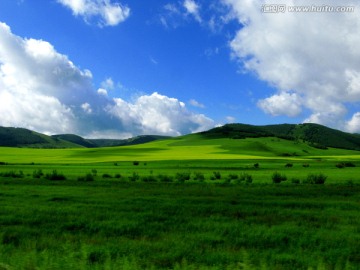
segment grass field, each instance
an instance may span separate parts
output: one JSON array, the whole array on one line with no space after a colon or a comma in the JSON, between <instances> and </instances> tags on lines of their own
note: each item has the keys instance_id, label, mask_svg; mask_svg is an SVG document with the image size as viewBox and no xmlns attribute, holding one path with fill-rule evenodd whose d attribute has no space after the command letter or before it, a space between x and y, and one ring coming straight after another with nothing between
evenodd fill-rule
<instances>
[{"instance_id":1,"label":"grass field","mask_svg":"<svg viewBox=\"0 0 360 270\"><path fill-rule=\"evenodd\" d=\"M0 148L0 269L360 269L360 156L358 151L335 149L322 150L310 147L306 144L274 138L262 138L241 140L225 139L202 140L196 135L182 137L135 146L91 149L46 149ZM320 173L327 177L324 185L305 184L309 175ZM55 182L45 178L55 170L67 179ZM273 183L272 176L275 172L285 175L288 179L278 184ZM351 164L340 169L339 164ZM183 180L183 175L188 175L191 179Z\"/></svg>"}]
</instances>

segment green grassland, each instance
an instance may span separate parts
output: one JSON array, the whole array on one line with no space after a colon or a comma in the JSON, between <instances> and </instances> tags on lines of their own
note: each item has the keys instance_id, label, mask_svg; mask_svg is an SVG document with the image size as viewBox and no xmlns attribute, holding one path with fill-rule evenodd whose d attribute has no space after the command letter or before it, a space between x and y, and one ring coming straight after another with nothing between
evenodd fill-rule
<instances>
[{"instance_id":1,"label":"green grassland","mask_svg":"<svg viewBox=\"0 0 360 270\"><path fill-rule=\"evenodd\" d=\"M46 149L0 148L0 269L356 269L360 269L360 152L333 148L319 149L300 141L288 140L272 137L239 139L223 138L206 138L201 133L138 145L106 148ZM308 175L320 173L327 176L325 184L317 185L304 183ZM46 179L46 174L51 174L55 170L65 176L67 180L53 181ZM287 180L277 184L272 183L272 176L275 171L287 176ZM183 181L177 177L181 174L189 174L191 179ZM251 175L251 181L241 180L243 174ZM354 167L337 168L344 163L351 163ZM91 174L90 182L78 178ZM35 173L41 171L44 175L34 178ZM214 178L214 172L218 172L219 179Z\"/></svg>"}]
</instances>

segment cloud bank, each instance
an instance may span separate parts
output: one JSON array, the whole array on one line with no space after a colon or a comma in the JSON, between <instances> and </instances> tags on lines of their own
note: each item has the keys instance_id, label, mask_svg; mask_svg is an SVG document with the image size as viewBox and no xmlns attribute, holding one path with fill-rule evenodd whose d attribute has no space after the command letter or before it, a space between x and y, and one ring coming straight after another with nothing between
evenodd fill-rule
<instances>
[{"instance_id":1,"label":"cloud bank","mask_svg":"<svg viewBox=\"0 0 360 270\"><path fill-rule=\"evenodd\" d=\"M59 3L71 9L75 16L80 16L88 23L92 22L96 22L100 26L115 26L124 21L129 17L130 13L130 8L119 3L114 3L110 0L58 0Z\"/></svg>"},{"instance_id":2,"label":"cloud bank","mask_svg":"<svg viewBox=\"0 0 360 270\"><path fill-rule=\"evenodd\" d=\"M274 115L298 116L308 110L312 113L303 121L324 124L354 132L360 132L359 112L355 112L349 121L347 104L360 102L360 52L357 47L360 42L360 5L357 1L347 0L335 3L345 7L354 7L354 12L289 12L288 7L293 6L329 6L334 7L335 1L323 0L277 0L276 4L285 4L287 9L284 13L262 13L263 4L275 4L269 1L261 0L248 0L244 1L230 0L223 0L224 4L230 7L233 16L237 19L241 26L230 44L234 57L241 63L241 67L246 71L253 72L262 80L266 81L278 90L271 96L259 101L258 106L267 113Z\"/></svg>"},{"instance_id":3,"label":"cloud bank","mask_svg":"<svg viewBox=\"0 0 360 270\"><path fill-rule=\"evenodd\" d=\"M58 53L51 44L43 40L25 39L13 34L9 26L0 22L0 126L7 126L24 127L49 134L74 133L87 137L104 137L121 138L141 134L179 135L204 130L214 126L214 121L203 115L194 113L188 110L183 102L157 93L140 96L132 102L128 102L120 98L110 99L106 93L115 86L111 78L105 79L98 91L93 84L92 73L88 70L81 70L72 63L66 55Z\"/></svg>"}]
</instances>

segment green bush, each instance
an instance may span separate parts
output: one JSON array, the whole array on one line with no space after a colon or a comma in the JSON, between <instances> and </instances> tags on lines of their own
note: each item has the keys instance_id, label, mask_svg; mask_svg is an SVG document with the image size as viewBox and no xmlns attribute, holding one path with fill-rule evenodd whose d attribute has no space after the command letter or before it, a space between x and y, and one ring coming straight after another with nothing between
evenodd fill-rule
<instances>
[{"instance_id":1,"label":"green bush","mask_svg":"<svg viewBox=\"0 0 360 270\"><path fill-rule=\"evenodd\" d=\"M192 173L184 172L178 173L180 172L176 173L175 178L177 181L181 182L185 182L186 180L190 180L191 174Z\"/></svg>"},{"instance_id":2,"label":"green bush","mask_svg":"<svg viewBox=\"0 0 360 270\"><path fill-rule=\"evenodd\" d=\"M145 176L141 177L141 181L146 182L157 182L157 179L152 175L147 175L149 176Z\"/></svg>"},{"instance_id":3,"label":"green bush","mask_svg":"<svg viewBox=\"0 0 360 270\"><path fill-rule=\"evenodd\" d=\"M341 163L337 163L336 166L337 168L352 167L356 167L356 165L354 163L350 162L339 162Z\"/></svg>"},{"instance_id":4,"label":"green bush","mask_svg":"<svg viewBox=\"0 0 360 270\"><path fill-rule=\"evenodd\" d=\"M173 177L166 175L161 175L161 174L156 177L158 178L160 182L171 182L173 181Z\"/></svg>"},{"instance_id":5,"label":"green bush","mask_svg":"<svg viewBox=\"0 0 360 270\"><path fill-rule=\"evenodd\" d=\"M217 179L215 180L220 180L221 178L221 173L219 172L213 172L213 176L214 180Z\"/></svg>"},{"instance_id":6,"label":"green bush","mask_svg":"<svg viewBox=\"0 0 360 270\"><path fill-rule=\"evenodd\" d=\"M41 169L40 169L33 171L33 178L42 178L40 177L44 176L44 174Z\"/></svg>"},{"instance_id":7,"label":"green bush","mask_svg":"<svg viewBox=\"0 0 360 270\"><path fill-rule=\"evenodd\" d=\"M239 178L240 181L245 181L245 183L252 183L253 180L252 175L251 175L247 173L242 173Z\"/></svg>"},{"instance_id":8,"label":"green bush","mask_svg":"<svg viewBox=\"0 0 360 270\"><path fill-rule=\"evenodd\" d=\"M255 163L254 166L255 169L258 169L259 167L259 163Z\"/></svg>"},{"instance_id":9,"label":"green bush","mask_svg":"<svg viewBox=\"0 0 360 270\"><path fill-rule=\"evenodd\" d=\"M133 172L132 176L129 176L129 180L133 182L138 181L140 178L141 177L137 174L139 173Z\"/></svg>"},{"instance_id":10,"label":"green bush","mask_svg":"<svg viewBox=\"0 0 360 270\"><path fill-rule=\"evenodd\" d=\"M138 166L139 165L139 161L133 161L133 165L136 166Z\"/></svg>"},{"instance_id":11,"label":"green bush","mask_svg":"<svg viewBox=\"0 0 360 270\"><path fill-rule=\"evenodd\" d=\"M346 166L342 163L337 163L335 166L340 169L345 167Z\"/></svg>"},{"instance_id":12,"label":"green bush","mask_svg":"<svg viewBox=\"0 0 360 270\"><path fill-rule=\"evenodd\" d=\"M239 178L240 177L236 174L230 174L226 177L230 180L235 180Z\"/></svg>"},{"instance_id":13,"label":"green bush","mask_svg":"<svg viewBox=\"0 0 360 270\"><path fill-rule=\"evenodd\" d=\"M112 176L110 174L106 173L105 172L102 176L102 178L112 178Z\"/></svg>"},{"instance_id":14,"label":"green bush","mask_svg":"<svg viewBox=\"0 0 360 270\"><path fill-rule=\"evenodd\" d=\"M23 178L24 176L23 172L21 171L20 170L18 174L16 171L9 171L7 172L0 173L0 177L16 178Z\"/></svg>"},{"instance_id":15,"label":"green bush","mask_svg":"<svg viewBox=\"0 0 360 270\"><path fill-rule=\"evenodd\" d=\"M91 171L94 176L98 175L97 174L97 170L96 169L92 169Z\"/></svg>"},{"instance_id":16,"label":"green bush","mask_svg":"<svg viewBox=\"0 0 360 270\"><path fill-rule=\"evenodd\" d=\"M193 179L196 180L200 181L204 181L205 179L205 177L203 173L199 172L195 172L194 175Z\"/></svg>"},{"instance_id":17,"label":"green bush","mask_svg":"<svg viewBox=\"0 0 360 270\"><path fill-rule=\"evenodd\" d=\"M272 176L272 182L276 184L280 183L287 180L287 179L286 175L281 174L277 172L274 172Z\"/></svg>"},{"instance_id":18,"label":"green bush","mask_svg":"<svg viewBox=\"0 0 360 270\"><path fill-rule=\"evenodd\" d=\"M292 178L291 181L291 183L296 184L300 184L300 179L298 178Z\"/></svg>"},{"instance_id":19,"label":"green bush","mask_svg":"<svg viewBox=\"0 0 360 270\"><path fill-rule=\"evenodd\" d=\"M85 182L90 182L94 181L94 175L90 173L89 173L84 176L77 177L79 178L76 180L80 181Z\"/></svg>"},{"instance_id":20,"label":"green bush","mask_svg":"<svg viewBox=\"0 0 360 270\"><path fill-rule=\"evenodd\" d=\"M305 179L303 183L308 184L324 184L327 178L327 176L321 173L317 174L309 174L306 179Z\"/></svg>"},{"instance_id":21,"label":"green bush","mask_svg":"<svg viewBox=\"0 0 360 270\"><path fill-rule=\"evenodd\" d=\"M292 163L289 163L285 164L286 169L287 168L289 168L293 167L293 164Z\"/></svg>"},{"instance_id":22,"label":"green bush","mask_svg":"<svg viewBox=\"0 0 360 270\"><path fill-rule=\"evenodd\" d=\"M122 175L118 173L114 175L114 178L118 178L116 179L122 178Z\"/></svg>"},{"instance_id":23,"label":"green bush","mask_svg":"<svg viewBox=\"0 0 360 270\"><path fill-rule=\"evenodd\" d=\"M302 166L305 168L307 168L311 166L307 163L304 163Z\"/></svg>"},{"instance_id":24,"label":"green bush","mask_svg":"<svg viewBox=\"0 0 360 270\"><path fill-rule=\"evenodd\" d=\"M53 170L52 173L49 173L45 175L45 179L50 180L56 181L61 180L66 180L66 178L62 173L58 173L57 170Z\"/></svg>"}]
</instances>

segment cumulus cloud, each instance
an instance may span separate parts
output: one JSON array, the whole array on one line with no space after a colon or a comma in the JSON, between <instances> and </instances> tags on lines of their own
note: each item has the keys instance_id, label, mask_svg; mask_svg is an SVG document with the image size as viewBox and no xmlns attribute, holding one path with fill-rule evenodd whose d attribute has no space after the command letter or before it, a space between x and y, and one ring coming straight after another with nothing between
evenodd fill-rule
<instances>
[{"instance_id":1,"label":"cumulus cloud","mask_svg":"<svg viewBox=\"0 0 360 270\"><path fill-rule=\"evenodd\" d=\"M193 0L185 0L183 3L184 8L186 9L187 13L192 15L198 22L201 22L202 20L200 16L200 6Z\"/></svg>"},{"instance_id":2,"label":"cumulus cloud","mask_svg":"<svg viewBox=\"0 0 360 270\"><path fill-rule=\"evenodd\" d=\"M63 133L75 133L87 137L113 136L119 138L148 133L157 134L176 135L203 130L209 128L214 124L212 120L203 115L193 113L186 108L185 104L176 99L157 94L139 96L134 103L128 102L119 98L114 99L108 98L106 89L101 88L97 90L93 84L91 71L82 70L77 67L64 55L57 52L51 44L45 41L32 39L24 39L12 33L10 27L0 22L0 125L23 127L50 134ZM112 80L105 80L108 87L112 85Z\"/></svg>"},{"instance_id":3,"label":"cumulus cloud","mask_svg":"<svg viewBox=\"0 0 360 270\"><path fill-rule=\"evenodd\" d=\"M360 5L358 1L350 0L341 1L341 6L351 6L355 7L353 12L307 12L262 13L261 9L264 4L274 4L264 0L243 1L231 0L223 0L223 3L231 8L233 17L236 17L241 26L230 44L234 58L238 60L243 70L255 73L261 79L278 89L278 93L274 93L273 97L268 98L259 102L259 106L266 112L275 115L281 115L296 116L303 107L309 109L312 113L306 121L313 121L323 124L328 123L339 128L345 126L346 102L360 102L360 52L357 48L360 43L360 13ZM275 3L288 6L335 6L334 1L324 0L280 0ZM289 108L294 111L290 113L285 108ZM294 94L285 94L290 92Z\"/></svg>"},{"instance_id":4,"label":"cumulus cloud","mask_svg":"<svg viewBox=\"0 0 360 270\"><path fill-rule=\"evenodd\" d=\"M129 17L130 13L130 8L119 3L114 3L110 0L58 0L59 3L71 9L74 15L83 17L84 20L89 23L95 21L98 25L103 26L115 26L124 21Z\"/></svg>"},{"instance_id":5,"label":"cumulus cloud","mask_svg":"<svg viewBox=\"0 0 360 270\"><path fill-rule=\"evenodd\" d=\"M190 101L189 99L189 104L192 106L200 108L205 108L205 105L193 99L191 99Z\"/></svg>"},{"instance_id":6,"label":"cumulus cloud","mask_svg":"<svg viewBox=\"0 0 360 270\"><path fill-rule=\"evenodd\" d=\"M112 78L108 78L101 83L102 88L109 90L113 90L115 87L115 86L114 82Z\"/></svg>"},{"instance_id":7,"label":"cumulus cloud","mask_svg":"<svg viewBox=\"0 0 360 270\"><path fill-rule=\"evenodd\" d=\"M100 95L107 96L108 94L107 90L102 88L99 88L97 91L98 94Z\"/></svg>"},{"instance_id":8,"label":"cumulus cloud","mask_svg":"<svg viewBox=\"0 0 360 270\"><path fill-rule=\"evenodd\" d=\"M155 133L159 134L177 135L202 131L210 128L214 126L214 121L201 114L195 114L186 109L186 107L184 103L176 99L161 95L156 92L151 95L140 96L134 103L128 103L119 98L115 99L115 106L108 106L108 112L121 120L124 125L128 129L133 128L143 130L144 133L151 134Z\"/></svg>"},{"instance_id":9,"label":"cumulus cloud","mask_svg":"<svg viewBox=\"0 0 360 270\"><path fill-rule=\"evenodd\" d=\"M264 110L266 112L274 116L282 115L286 115L290 117L294 117L299 115L301 112L301 100L296 94L283 92L284 93L281 93L259 101L258 106Z\"/></svg>"}]
</instances>

